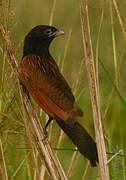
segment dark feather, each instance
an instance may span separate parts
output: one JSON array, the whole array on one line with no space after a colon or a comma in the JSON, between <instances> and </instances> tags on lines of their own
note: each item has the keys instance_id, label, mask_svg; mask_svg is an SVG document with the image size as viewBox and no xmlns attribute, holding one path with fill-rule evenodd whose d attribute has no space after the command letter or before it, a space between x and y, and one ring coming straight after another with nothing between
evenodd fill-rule
<instances>
[{"instance_id":1,"label":"dark feather","mask_svg":"<svg viewBox=\"0 0 126 180\"><path fill-rule=\"evenodd\" d=\"M78 148L78 149L83 155L89 159L92 166L96 166L96 162L98 161L97 149L96 145L94 141L88 133L77 121L77 117L83 115L83 113L79 107L75 104L75 100L71 90L68 84L60 72L58 67L56 63L49 53L49 46L52 40L57 36L64 34L64 32L50 26L39 25L34 28L29 32L25 38L23 56L21 64L20 63L18 74L20 83L25 87L26 91L28 91L39 106L49 115L50 119L55 119L59 125L69 137L72 141Z\"/></svg>"}]
</instances>

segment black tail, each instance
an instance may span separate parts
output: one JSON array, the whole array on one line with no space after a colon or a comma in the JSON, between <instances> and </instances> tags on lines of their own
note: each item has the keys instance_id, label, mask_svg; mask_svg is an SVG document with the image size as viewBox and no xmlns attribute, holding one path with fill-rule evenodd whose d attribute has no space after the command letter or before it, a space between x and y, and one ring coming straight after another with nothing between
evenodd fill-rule
<instances>
[{"instance_id":1,"label":"black tail","mask_svg":"<svg viewBox=\"0 0 126 180\"><path fill-rule=\"evenodd\" d=\"M68 136L72 141L74 144L78 149L80 153L90 160L91 166L93 167L97 166L96 163L97 161L98 163L98 157L96 144L92 138L84 128L77 122L75 124L73 128L72 126L72 128L68 126L65 122L60 119L58 119L56 120L58 124Z\"/></svg>"}]
</instances>

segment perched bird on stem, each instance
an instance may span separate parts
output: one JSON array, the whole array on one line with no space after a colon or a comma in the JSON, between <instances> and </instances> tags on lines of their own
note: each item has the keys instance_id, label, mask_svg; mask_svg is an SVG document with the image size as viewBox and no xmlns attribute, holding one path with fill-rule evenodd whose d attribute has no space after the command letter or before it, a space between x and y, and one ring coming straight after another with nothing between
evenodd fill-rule
<instances>
[{"instance_id":1,"label":"perched bird on stem","mask_svg":"<svg viewBox=\"0 0 126 180\"><path fill-rule=\"evenodd\" d=\"M78 149L84 156L90 160L91 166L96 166L96 162L98 162L98 159L96 143L94 141L88 133L77 121L77 116L84 116L82 111L75 102L75 99L70 88L68 84L61 73L54 59L50 54L49 49L50 44L54 38L60 35L64 35L64 32L55 28L55 27L44 25L38 25L31 30L26 36L24 41L24 45L23 54L22 60L19 66L19 70L18 74L20 83L24 86L27 91L33 98L40 107L49 115L49 119L45 127L45 133L47 127L54 118L58 124L69 137Z\"/></svg>"}]
</instances>

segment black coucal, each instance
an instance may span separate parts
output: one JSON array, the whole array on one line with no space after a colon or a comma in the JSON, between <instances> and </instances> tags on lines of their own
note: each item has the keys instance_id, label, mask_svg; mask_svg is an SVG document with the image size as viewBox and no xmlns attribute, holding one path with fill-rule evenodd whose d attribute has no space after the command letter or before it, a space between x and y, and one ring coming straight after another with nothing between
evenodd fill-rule
<instances>
[{"instance_id":1,"label":"black coucal","mask_svg":"<svg viewBox=\"0 0 126 180\"><path fill-rule=\"evenodd\" d=\"M31 95L36 102L49 116L49 120L44 129L46 129L51 120L55 119L58 124L69 137L78 149L84 156L90 160L91 166L96 166L96 162L98 162L98 159L96 143L94 141L88 133L77 121L77 116L83 116L83 113L79 107L75 103L75 99L70 88L68 84L60 72L58 67L55 61L50 54L49 49L50 44L53 39L58 36L64 34L64 32L55 28L55 27L44 25L39 25L35 27L26 35L24 43L23 55L18 74L20 82Z\"/></svg>"}]
</instances>

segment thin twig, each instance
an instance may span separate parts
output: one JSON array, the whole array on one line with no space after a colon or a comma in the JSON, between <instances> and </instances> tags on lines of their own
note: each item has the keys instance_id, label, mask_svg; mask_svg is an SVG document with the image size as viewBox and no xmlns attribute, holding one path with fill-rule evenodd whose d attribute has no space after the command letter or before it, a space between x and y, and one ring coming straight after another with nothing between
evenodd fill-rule
<instances>
[{"instance_id":1,"label":"thin twig","mask_svg":"<svg viewBox=\"0 0 126 180\"><path fill-rule=\"evenodd\" d=\"M98 153L99 161L101 176L103 180L109 180L109 172L108 167L106 164L107 160L105 146L103 133L101 121L100 105L100 101L99 90L97 84L98 83L96 80L96 73L94 64L94 60L92 44L90 28L89 18L88 11L88 7L87 0L85 0L85 5L83 9L82 2L82 0L80 0L80 13L82 29L82 35L84 50L86 65L88 77L89 86L91 98L92 105L93 115L95 130L96 138ZM85 9L86 16L87 18L87 24L89 43L89 48L87 45L86 31L86 27L84 19L84 9Z\"/></svg>"},{"instance_id":2,"label":"thin twig","mask_svg":"<svg viewBox=\"0 0 126 180\"><path fill-rule=\"evenodd\" d=\"M111 157L107 162L108 165L110 162L111 161L118 155L122 152L122 149L121 149Z\"/></svg>"},{"instance_id":3,"label":"thin twig","mask_svg":"<svg viewBox=\"0 0 126 180\"><path fill-rule=\"evenodd\" d=\"M43 180L44 180L46 169L46 168L43 163L41 167L40 178L38 179Z\"/></svg>"},{"instance_id":4,"label":"thin twig","mask_svg":"<svg viewBox=\"0 0 126 180\"><path fill-rule=\"evenodd\" d=\"M35 169L34 167L36 174L36 176L39 177L39 172L38 167L36 161L36 156L34 148L33 139L32 134L31 134L29 126L27 120L26 114L26 110L23 101L22 104L22 109L23 115L24 119L23 117L24 121L25 127L27 138L28 140L27 141L31 148L33 157L34 159Z\"/></svg>"},{"instance_id":5,"label":"thin twig","mask_svg":"<svg viewBox=\"0 0 126 180\"><path fill-rule=\"evenodd\" d=\"M119 22L121 27L124 38L126 44L126 33L124 25L121 17L119 11L116 1L117 0L113 0L114 7L116 11Z\"/></svg>"},{"instance_id":6,"label":"thin twig","mask_svg":"<svg viewBox=\"0 0 126 180\"><path fill-rule=\"evenodd\" d=\"M72 29L70 29L68 35L67 41L65 45L64 53L61 66L61 72L63 72L64 64L67 53L68 48L71 36L72 32Z\"/></svg>"},{"instance_id":7,"label":"thin twig","mask_svg":"<svg viewBox=\"0 0 126 180\"><path fill-rule=\"evenodd\" d=\"M118 88L118 68L117 59L117 55L116 51L117 53L116 48L115 33L114 27L113 12L112 0L110 0L110 15L111 21L112 35L112 39L113 53L114 62L115 76L115 83Z\"/></svg>"},{"instance_id":8,"label":"thin twig","mask_svg":"<svg viewBox=\"0 0 126 180\"><path fill-rule=\"evenodd\" d=\"M84 61L82 58L80 65L80 66L76 80L74 85L74 89L73 94L76 94L78 86L79 86L79 82L81 74Z\"/></svg>"},{"instance_id":9,"label":"thin twig","mask_svg":"<svg viewBox=\"0 0 126 180\"><path fill-rule=\"evenodd\" d=\"M5 179L8 180L8 176L7 171L5 159L3 149L2 142L0 138L0 144L1 154L3 155L1 155L3 163L4 171L5 175Z\"/></svg>"},{"instance_id":10,"label":"thin twig","mask_svg":"<svg viewBox=\"0 0 126 180\"><path fill-rule=\"evenodd\" d=\"M10 180L14 180L15 177L23 165L26 160L26 156L21 162L17 168L14 172L10 179Z\"/></svg>"},{"instance_id":11,"label":"thin twig","mask_svg":"<svg viewBox=\"0 0 126 180\"><path fill-rule=\"evenodd\" d=\"M99 26L98 36L96 44L96 75L98 90L99 88L99 72L98 74L99 70L99 63L98 59L99 51L99 44L101 29L104 15L104 10L102 10L102 12Z\"/></svg>"},{"instance_id":12,"label":"thin twig","mask_svg":"<svg viewBox=\"0 0 126 180\"><path fill-rule=\"evenodd\" d=\"M85 167L84 173L82 177L82 180L85 180L87 173L90 163L91 162L87 161L86 168Z\"/></svg>"},{"instance_id":13,"label":"thin twig","mask_svg":"<svg viewBox=\"0 0 126 180\"><path fill-rule=\"evenodd\" d=\"M44 140L44 138L45 138L43 129L39 120L37 117L36 113L27 95L22 87L22 86L19 85L19 90L22 102L24 103L30 118L35 131L38 138L39 144L42 151L43 157L47 168L50 174L53 179L59 179L56 174L58 173L61 179L65 180L66 179L67 179L63 170L57 158L53 152L47 140ZM9 36L7 36L3 27L0 21L0 33L2 38L6 44L6 49L10 59L9 64L11 65L12 69L15 73L17 80L18 83L18 78L17 74L18 70L18 66L15 55L14 54L14 49Z\"/></svg>"},{"instance_id":14,"label":"thin twig","mask_svg":"<svg viewBox=\"0 0 126 180\"><path fill-rule=\"evenodd\" d=\"M77 151L75 151L72 156L71 160L68 167L67 173L67 177L69 177L69 175L73 166L73 164L75 161L75 159L77 155Z\"/></svg>"},{"instance_id":15,"label":"thin twig","mask_svg":"<svg viewBox=\"0 0 126 180\"><path fill-rule=\"evenodd\" d=\"M49 25L51 26L53 22L54 13L56 4L56 0L53 0L53 4L51 10L50 18L49 19Z\"/></svg>"},{"instance_id":16,"label":"thin twig","mask_svg":"<svg viewBox=\"0 0 126 180\"><path fill-rule=\"evenodd\" d=\"M111 104L112 97L114 92L114 88L113 87L108 98L108 103L105 109L103 116L103 121L105 119L106 115L107 114Z\"/></svg>"},{"instance_id":17,"label":"thin twig","mask_svg":"<svg viewBox=\"0 0 126 180\"><path fill-rule=\"evenodd\" d=\"M61 130L60 129L60 134L58 140L56 148L59 148L63 137L64 136L64 132ZM57 150L56 155L58 152Z\"/></svg>"},{"instance_id":18,"label":"thin twig","mask_svg":"<svg viewBox=\"0 0 126 180\"><path fill-rule=\"evenodd\" d=\"M65 60L67 53L68 47L70 40L72 32L72 29L70 29L69 32L66 44L65 45L64 53L62 61L60 70L61 70L62 73L63 71L63 69ZM64 132L61 130L60 129L60 134L58 140L56 148L59 148L63 137L64 136ZM57 150L56 155L58 152ZM61 57L60 60L61 62Z\"/></svg>"}]
</instances>

